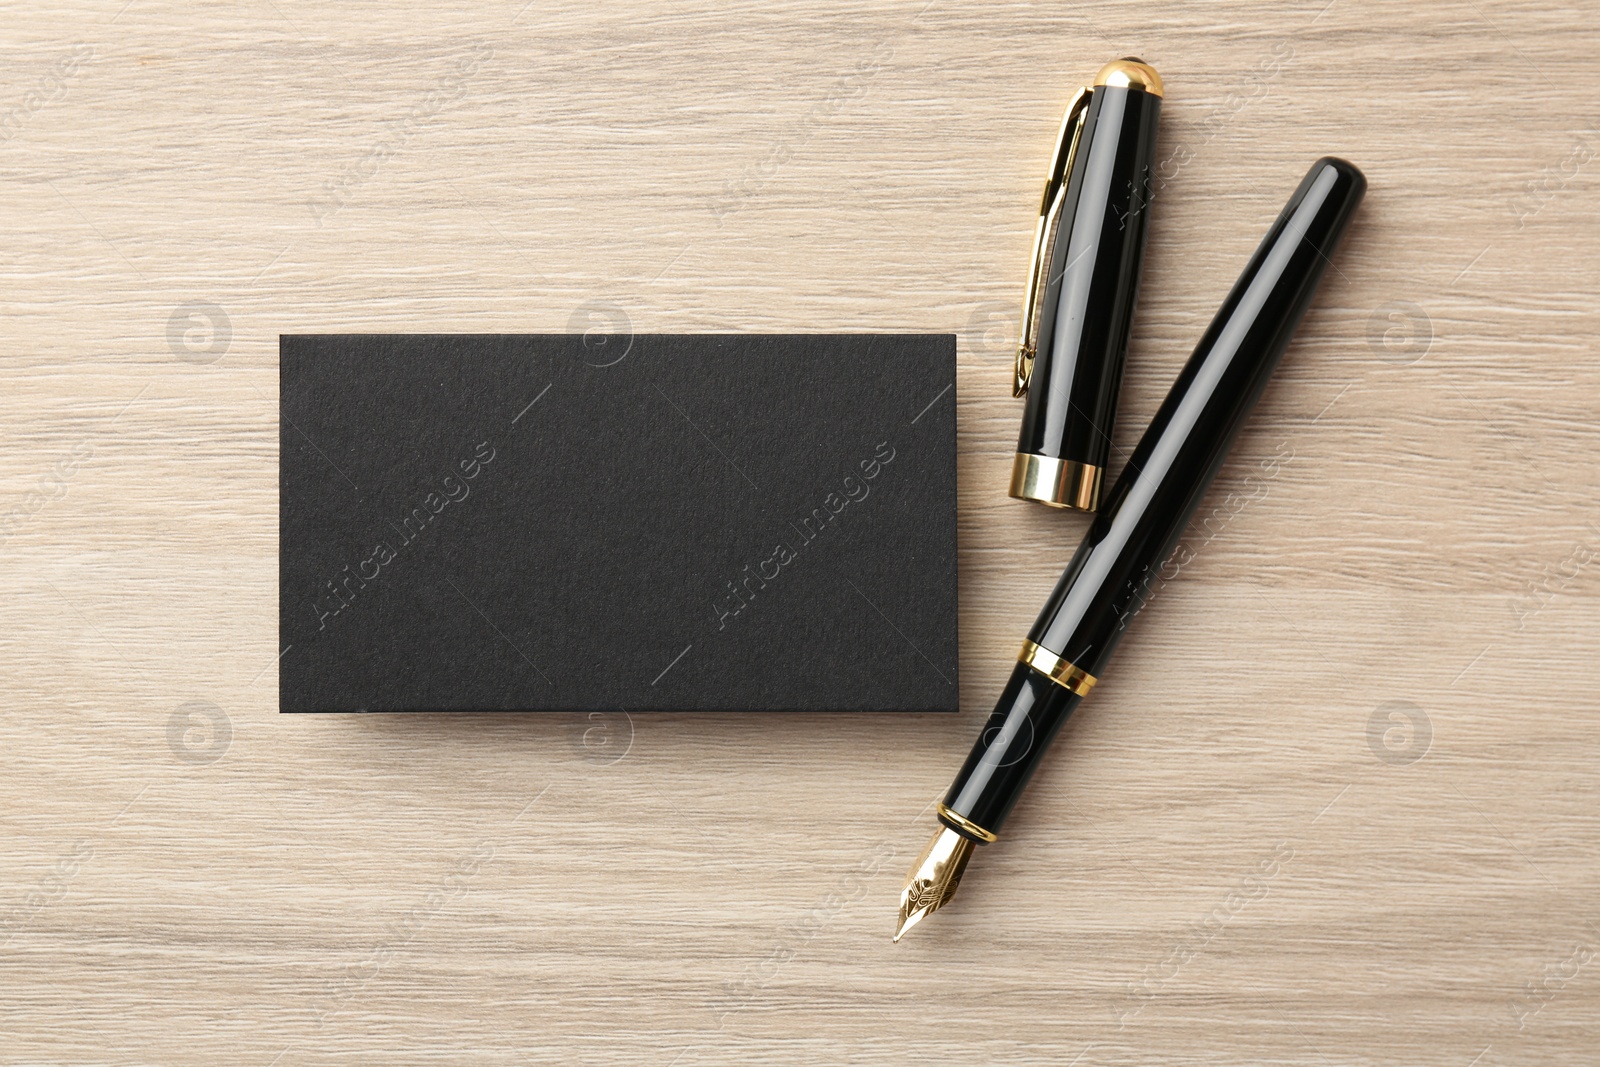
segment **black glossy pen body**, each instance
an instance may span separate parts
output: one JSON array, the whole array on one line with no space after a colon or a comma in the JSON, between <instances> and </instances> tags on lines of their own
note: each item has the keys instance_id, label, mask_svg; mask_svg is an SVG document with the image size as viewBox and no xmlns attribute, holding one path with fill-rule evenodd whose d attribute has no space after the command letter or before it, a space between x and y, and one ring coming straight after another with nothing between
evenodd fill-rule
<instances>
[{"instance_id":1,"label":"black glossy pen body","mask_svg":"<svg viewBox=\"0 0 1600 1067\"><path fill-rule=\"evenodd\" d=\"M1083 698L1023 663L1016 664L990 718L943 801L944 807L979 827L997 834L1036 768L1041 754ZM952 829L981 842L962 825L947 820Z\"/></svg>"},{"instance_id":2,"label":"black glossy pen body","mask_svg":"<svg viewBox=\"0 0 1600 1067\"><path fill-rule=\"evenodd\" d=\"M1365 180L1357 169L1342 160L1324 159L1315 163L1262 241L1164 400L1029 634L1029 639L1097 677L1132 619L1164 579L1162 569L1307 310L1337 242L1365 189Z\"/></svg>"},{"instance_id":3,"label":"black glossy pen body","mask_svg":"<svg viewBox=\"0 0 1600 1067\"><path fill-rule=\"evenodd\" d=\"M1017 452L1079 462L1103 469L1107 461L1145 242L1161 97L1141 89L1101 85L1094 88L1064 194L1063 215L1047 264L1047 279L1038 317L1036 352L1018 443Z\"/></svg>"},{"instance_id":4,"label":"black glossy pen body","mask_svg":"<svg viewBox=\"0 0 1600 1067\"><path fill-rule=\"evenodd\" d=\"M1097 679L1133 617L1173 573L1168 559L1307 310L1337 244L1365 190L1365 178L1350 163L1326 157L1312 167L1256 251L1151 422L1029 634L1029 641L1055 659ZM1054 734L1081 698L1027 663L1020 663L943 804L952 813L996 834Z\"/></svg>"}]
</instances>

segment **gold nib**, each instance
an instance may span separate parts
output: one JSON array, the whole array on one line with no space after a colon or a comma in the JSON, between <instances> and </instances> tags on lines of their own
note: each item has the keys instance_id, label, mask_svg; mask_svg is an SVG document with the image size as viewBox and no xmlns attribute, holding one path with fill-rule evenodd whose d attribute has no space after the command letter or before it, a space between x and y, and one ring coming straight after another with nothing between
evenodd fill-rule
<instances>
[{"instance_id":1,"label":"gold nib","mask_svg":"<svg viewBox=\"0 0 1600 1067\"><path fill-rule=\"evenodd\" d=\"M974 847L973 841L942 825L912 868L902 893L897 927L893 939L897 943L907 930L952 899Z\"/></svg>"}]
</instances>

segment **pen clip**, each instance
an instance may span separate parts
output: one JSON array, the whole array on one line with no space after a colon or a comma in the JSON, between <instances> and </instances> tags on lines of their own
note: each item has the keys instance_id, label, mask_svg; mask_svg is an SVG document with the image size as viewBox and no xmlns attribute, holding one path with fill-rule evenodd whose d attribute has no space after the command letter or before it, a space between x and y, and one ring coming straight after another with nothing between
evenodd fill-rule
<instances>
[{"instance_id":1,"label":"pen clip","mask_svg":"<svg viewBox=\"0 0 1600 1067\"><path fill-rule=\"evenodd\" d=\"M1036 352L1037 314L1047 271L1046 262L1054 243L1055 232L1060 222L1067 181L1082 133L1085 114L1092 95L1090 87L1083 87L1073 96L1063 118L1042 198L1025 294L1014 368L1013 397L1023 397L1027 393Z\"/></svg>"}]
</instances>

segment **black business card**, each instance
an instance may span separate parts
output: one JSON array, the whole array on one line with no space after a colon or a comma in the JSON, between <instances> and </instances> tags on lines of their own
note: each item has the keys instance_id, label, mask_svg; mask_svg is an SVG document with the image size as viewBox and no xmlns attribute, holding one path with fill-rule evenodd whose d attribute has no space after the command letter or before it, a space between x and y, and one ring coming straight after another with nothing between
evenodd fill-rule
<instances>
[{"instance_id":1,"label":"black business card","mask_svg":"<svg viewBox=\"0 0 1600 1067\"><path fill-rule=\"evenodd\" d=\"M898 335L284 335L280 342L280 711L956 711L957 606L954 336Z\"/></svg>"}]
</instances>

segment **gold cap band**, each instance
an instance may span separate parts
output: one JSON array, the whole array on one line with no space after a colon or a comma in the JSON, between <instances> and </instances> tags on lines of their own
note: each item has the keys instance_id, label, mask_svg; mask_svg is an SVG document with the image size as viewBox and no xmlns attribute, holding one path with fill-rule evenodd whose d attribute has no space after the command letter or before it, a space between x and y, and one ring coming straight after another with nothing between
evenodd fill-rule
<instances>
[{"instance_id":1,"label":"gold cap band","mask_svg":"<svg viewBox=\"0 0 1600 1067\"><path fill-rule=\"evenodd\" d=\"M949 809L942 802L937 805L936 811L940 818L963 831L988 843L994 843L997 839L997 835Z\"/></svg>"},{"instance_id":2,"label":"gold cap band","mask_svg":"<svg viewBox=\"0 0 1600 1067\"><path fill-rule=\"evenodd\" d=\"M1102 480L1102 468L1085 463L1026 453L1016 453L1008 494L1014 498L1031 500L1057 507L1094 511L1098 506Z\"/></svg>"},{"instance_id":3,"label":"gold cap band","mask_svg":"<svg viewBox=\"0 0 1600 1067\"><path fill-rule=\"evenodd\" d=\"M1018 660L1046 676L1056 683L1083 698L1097 682L1097 678L1078 667L1030 640L1024 642Z\"/></svg>"},{"instance_id":4,"label":"gold cap band","mask_svg":"<svg viewBox=\"0 0 1600 1067\"><path fill-rule=\"evenodd\" d=\"M1163 81L1154 68L1132 56L1109 62L1099 70L1093 85L1129 88L1141 90L1157 97L1163 97Z\"/></svg>"}]
</instances>

